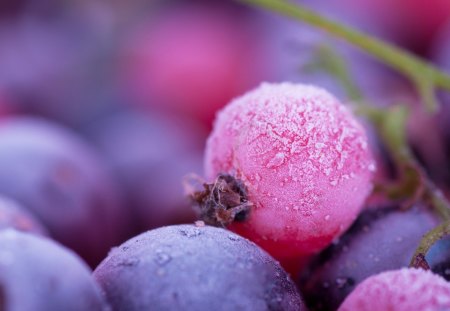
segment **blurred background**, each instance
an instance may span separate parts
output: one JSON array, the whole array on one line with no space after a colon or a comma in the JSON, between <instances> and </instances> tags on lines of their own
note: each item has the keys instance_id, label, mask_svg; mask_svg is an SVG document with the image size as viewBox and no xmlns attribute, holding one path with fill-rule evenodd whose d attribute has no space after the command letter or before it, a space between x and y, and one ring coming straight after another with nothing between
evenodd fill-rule
<instances>
[{"instance_id":1,"label":"blurred background","mask_svg":"<svg viewBox=\"0 0 450 311\"><path fill-rule=\"evenodd\" d=\"M409 129L411 144L431 175L446 189L450 189L450 97L441 94L442 112L435 116L427 115L423 110L415 89L401 77L354 48L309 27L273 14L250 8L230 0L179 1L109 0L1 0L0 5L0 115L10 118L19 115L30 115L50 120L74 131L96 150L118 184L123 206L131 216L133 233L163 225L194 220L194 216L183 193L182 178L189 173L202 174L203 147L217 111L233 98L265 81L288 81L310 83L326 88L344 102L349 102L349 97L341 81L334 77L333 59L343 60L354 82L369 102L382 106L402 101L409 104L412 110ZM450 72L450 0L296 0L326 16L398 45Z\"/></svg>"}]
</instances>

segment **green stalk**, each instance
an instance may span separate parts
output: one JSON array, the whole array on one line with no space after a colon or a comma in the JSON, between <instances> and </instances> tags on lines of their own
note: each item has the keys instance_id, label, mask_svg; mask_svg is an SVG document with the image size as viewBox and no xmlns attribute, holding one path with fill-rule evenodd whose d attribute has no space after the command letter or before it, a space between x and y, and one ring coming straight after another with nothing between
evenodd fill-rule
<instances>
[{"instance_id":1,"label":"green stalk","mask_svg":"<svg viewBox=\"0 0 450 311\"><path fill-rule=\"evenodd\" d=\"M437 106L434 94L434 89L438 88L450 91L450 75L441 71L433 65L410 53L393 45L389 44L358 31L323 17L299 4L294 4L281 0L238 0L238 1L273 11L283 15L306 23L315 27L323 30L352 44L368 53L380 61L402 73L416 85L429 110L435 110Z\"/></svg>"}]
</instances>

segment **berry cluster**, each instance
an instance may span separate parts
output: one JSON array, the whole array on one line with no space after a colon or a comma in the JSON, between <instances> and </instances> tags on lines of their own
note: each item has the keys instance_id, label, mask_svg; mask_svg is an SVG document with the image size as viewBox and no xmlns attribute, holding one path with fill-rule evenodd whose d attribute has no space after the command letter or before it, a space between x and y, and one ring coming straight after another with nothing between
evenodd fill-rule
<instances>
[{"instance_id":1,"label":"berry cluster","mask_svg":"<svg viewBox=\"0 0 450 311\"><path fill-rule=\"evenodd\" d=\"M131 1L127 4L48 0L40 6L29 0L0 4L0 209L0 311L244 310L309 311L450 310L450 206L444 196L450 193L450 109L444 106L441 114L429 117L421 111L420 100L404 80L340 43L329 41L320 33L237 4L211 0ZM419 53L428 53L441 68L450 68L450 23L449 4L444 0L335 0L304 0L305 5L349 22ZM400 107L391 104L397 97L411 102L409 124ZM429 1L434 4L427 20L418 18ZM405 58L429 70L430 82L437 71L413 58ZM409 19L420 25L421 32L404 34L411 25ZM448 93L436 96L448 103ZM428 43L436 37L436 46L431 49ZM382 15L385 28L378 25Z\"/></svg>"}]
</instances>

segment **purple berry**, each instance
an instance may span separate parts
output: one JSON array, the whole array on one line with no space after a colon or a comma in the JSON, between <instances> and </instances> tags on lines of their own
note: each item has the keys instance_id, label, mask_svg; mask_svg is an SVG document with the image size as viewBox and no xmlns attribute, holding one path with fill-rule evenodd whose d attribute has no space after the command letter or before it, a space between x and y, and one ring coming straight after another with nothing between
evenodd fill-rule
<instances>
[{"instance_id":1,"label":"purple berry","mask_svg":"<svg viewBox=\"0 0 450 311\"><path fill-rule=\"evenodd\" d=\"M88 310L93 311L106 310L106 304L97 285L94 281L86 264L71 251L50 240L14 230L8 229L0 232L0 310L11 311L27 310L42 311L65 310L69 311Z\"/></svg>"},{"instance_id":2,"label":"purple berry","mask_svg":"<svg viewBox=\"0 0 450 311\"><path fill-rule=\"evenodd\" d=\"M97 264L106 254L110 247L121 241L125 218L118 203L117 192L100 160L84 142L67 130L44 120L29 118L11 118L0 123L0 193L15 200L34 214L48 229L53 238L77 252L92 265Z\"/></svg>"},{"instance_id":3,"label":"purple berry","mask_svg":"<svg viewBox=\"0 0 450 311\"><path fill-rule=\"evenodd\" d=\"M190 173L201 174L202 158L201 151L205 136L197 124L184 119L162 114L142 115L129 111L120 111L120 113L105 118L87 133L99 148L120 182L128 203L129 213L133 215L139 233L157 227L179 223L191 222L195 220L195 214L184 194L182 183L183 177Z\"/></svg>"},{"instance_id":4,"label":"purple berry","mask_svg":"<svg viewBox=\"0 0 450 311\"><path fill-rule=\"evenodd\" d=\"M338 241L323 252L314 260L301 280L301 288L307 302L312 310L336 310L348 294L360 283L368 277L385 271L397 269L408 266L415 250L424 234L438 224L437 218L423 206L416 206L409 210L403 212L397 208L390 207L365 210L350 229ZM448 246L448 241L444 240L436 244L426 258L434 271L439 266L441 270L446 265L450 269L450 254Z\"/></svg>"},{"instance_id":5,"label":"purple berry","mask_svg":"<svg viewBox=\"0 0 450 311\"><path fill-rule=\"evenodd\" d=\"M207 226L179 225L160 228L142 234L115 248L94 272L94 276L101 286L114 310L248 310L306 310L295 286L286 273L274 259L250 241L223 229Z\"/></svg>"}]
</instances>

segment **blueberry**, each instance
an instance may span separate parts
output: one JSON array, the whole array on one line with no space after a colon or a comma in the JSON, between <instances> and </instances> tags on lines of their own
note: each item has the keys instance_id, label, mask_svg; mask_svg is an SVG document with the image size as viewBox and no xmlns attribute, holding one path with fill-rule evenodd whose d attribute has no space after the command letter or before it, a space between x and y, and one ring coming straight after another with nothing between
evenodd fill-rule
<instances>
[{"instance_id":1,"label":"blueberry","mask_svg":"<svg viewBox=\"0 0 450 311\"><path fill-rule=\"evenodd\" d=\"M370 276L389 270L395 270L408 266L415 250L424 234L438 224L437 218L427 208L418 205L407 211L402 211L393 206L389 207L365 210L349 230L334 244L321 253L310 265L303 276L300 285L308 305L313 310L336 310L345 298L357 285ZM426 258L433 270L444 270L443 265L450 269L450 254L448 246L450 241L444 240L437 243L431 250Z\"/></svg>"},{"instance_id":2,"label":"blueberry","mask_svg":"<svg viewBox=\"0 0 450 311\"><path fill-rule=\"evenodd\" d=\"M151 230L131 239L113 250L94 272L94 276L101 286L114 310L286 310L305 310L302 300L295 286L286 273L274 259L250 241L223 229L208 226L178 225Z\"/></svg>"},{"instance_id":3,"label":"blueberry","mask_svg":"<svg viewBox=\"0 0 450 311\"><path fill-rule=\"evenodd\" d=\"M110 247L120 241L125 224L125 219L117 195L117 191L102 162L87 144L69 131L51 122L32 118L18 117L3 121L0 125L0 193L15 200L35 215L48 229L52 237L77 252L92 265L96 265L106 254Z\"/></svg>"},{"instance_id":4,"label":"blueberry","mask_svg":"<svg viewBox=\"0 0 450 311\"><path fill-rule=\"evenodd\" d=\"M88 135L99 149L117 177L126 196L129 212L135 219L135 226L139 233L157 227L181 223L191 222L195 220L195 214L184 194L182 183L183 177L190 173L200 173L202 164L201 146L204 140L201 129L196 128L196 123L164 114L143 115L127 110L123 110L118 114L113 114L104 118L88 131Z\"/></svg>"},{"instance_id":5,"label":"blueberry","mask_svg":"<svg viewBox=\"0 0 450 311\"><path fill-rule=\"evenodd\" d=\"M98 286L92 278L88 266L73 252L48 239L10 229L0 231L0 311L20 311L24 310L43 311L54 311L63 310L72 311L87 310L92 311L107 310L106 303Z\"/></svg>"}]
</instances>

